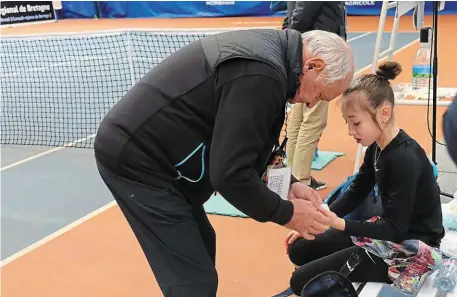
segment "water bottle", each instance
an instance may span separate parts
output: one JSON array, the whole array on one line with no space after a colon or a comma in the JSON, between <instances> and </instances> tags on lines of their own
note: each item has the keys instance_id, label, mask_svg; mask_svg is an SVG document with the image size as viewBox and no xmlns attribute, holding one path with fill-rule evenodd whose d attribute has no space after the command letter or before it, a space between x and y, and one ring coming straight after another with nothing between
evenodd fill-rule
<instances>
[{"instance_id":1,"label":"water bottle","mask_svg":"<svg viewBox=\"0 0 457 297\"><path fill-rule=\"evenodd\" d=\"M412 90L426 89L430 88L429 87L430 83L432 83L433 67L430 63L431 53L431 38L432 32L430 27L426 27L421 29L420 34L420 46L417 52L413 63L412 74Z\"/></svg>"},{"instance_id":2,"label":"water bottle","mask_svg":"<svg viewBox=\"0 0 457 297\"><path fill-rule=\"evenodd\" d=\"M455 288L457 281L457 259L453 258L449 258L444 260L438 272L434 281L434 286L438 289L437 296L446 296L446 294L450 292Z\"/></svg>"},{"instance_id":3,"label":"water bottle","mask_svg":"<svg viewBox=\"0 0 457 297\"><path fill-rule=\"evenodd\" d=\"M442 205L443 226L446 230L456 230L457 232L457 191L455 195L454 193L454 199L448 203Z\"/></svg>"}]
</instances>

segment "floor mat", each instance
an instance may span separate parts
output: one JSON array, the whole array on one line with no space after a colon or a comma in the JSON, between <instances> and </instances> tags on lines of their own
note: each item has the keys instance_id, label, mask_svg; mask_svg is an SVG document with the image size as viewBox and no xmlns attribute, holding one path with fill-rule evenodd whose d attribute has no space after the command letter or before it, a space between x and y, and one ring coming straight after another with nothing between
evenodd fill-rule
<instances>
[{"instance_id":1,"label":"floor mat","mask_svg":"<svg viewBox=\"0 0 457 297\"><path fill-rule=\"evenodd\" d=\"M206 213L211 214L223 215L228 216L240 217L244 217L246 218L247 216L232 205L228 202L220 195L212 195L210 199L204 204L204 206Z\"/></svg>"},{"instance_id":2,"label":"floor mat","mask_svg":"<svg viewBox=\"0 0 457 297\"><path fill-rule=\"evenodd\" d=\"M318 154L318 158L314 159L312 163L312 170L321 170L326 166L332 161L338 157L344 155L344 153L336 152L323 151L319 151Z\"/></svg>"},{"instance_id":3,"label":"floor mat","mask_svg":"<svg viewBox=\"0 0 457 297\"><path fill-rule=\"evenodd\" d=\"M229 216L238 217L248 217L242 212L233 206L228 202L220 195L212 195L210 199L204 204L205 211L209 214L213 214ZM319 155L317 159L313 161L312 166L312 170L320 170L330 163L331 161L340 156L344 155L343 153L335 152L319 151Z\"/></svg>"}]
</instances>

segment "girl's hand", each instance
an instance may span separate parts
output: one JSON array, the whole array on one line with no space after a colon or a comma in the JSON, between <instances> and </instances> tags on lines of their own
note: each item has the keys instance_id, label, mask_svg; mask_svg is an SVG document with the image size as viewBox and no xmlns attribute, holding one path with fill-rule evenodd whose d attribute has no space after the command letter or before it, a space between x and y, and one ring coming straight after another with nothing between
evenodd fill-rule
<instances>
[{"instance_id":1,"label":"girl's hand","mask_svg":"<svg viewBox=\"0 0 457 297\"><path fill-rule=\"evenodd\" d=\"M333 212L325 208L322 208L321 206L320 210L326 217L330 219L331 222L330 225L333 228L340 231L344 231L345 229L345 220L341 218L340 218Z\"/></svg>"},{"instance_id":2,"label":"girl's hand","mask_svg":"<svg viewBox=\"0 0 457 297\"><path fill-rule=\"evenodd\" d=\"M290 231L288 235L286 236L285 243L286 251L288 247L288 246L294 242L299 238L302 236L296 231Z\"/></svg>"}]
</instances>

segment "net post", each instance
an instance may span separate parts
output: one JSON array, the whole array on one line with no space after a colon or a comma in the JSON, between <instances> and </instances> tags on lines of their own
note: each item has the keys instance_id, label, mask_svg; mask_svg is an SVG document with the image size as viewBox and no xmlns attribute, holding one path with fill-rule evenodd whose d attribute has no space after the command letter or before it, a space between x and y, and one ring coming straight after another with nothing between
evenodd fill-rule
<instances>
[{"instance_id":1,"label":"net post","mask_svg":"<svg viewBox=\"0 0 457 297\"><path fill-rule=\"evenodd\" d=\"M135 84L135 80L133 62L132 48L131 39L131 32L127 31L127 42L128 60L130 70L130 74L131 78L132 88Z\"/></svg>"},{"instance_id":2,"label":"net post","mask_svg":"<svg viewBox=\"0 0 457 297\"><path fill-rule=\"evenodd\" d=\"M392 31L390 40L388 56L388 61L392 61L393 57L393 52L394 54L396 43L396 39L398 32L400 21L400 16L398 12L398 10L395 14L394 19Z\"/></svg>"}]
</instances>

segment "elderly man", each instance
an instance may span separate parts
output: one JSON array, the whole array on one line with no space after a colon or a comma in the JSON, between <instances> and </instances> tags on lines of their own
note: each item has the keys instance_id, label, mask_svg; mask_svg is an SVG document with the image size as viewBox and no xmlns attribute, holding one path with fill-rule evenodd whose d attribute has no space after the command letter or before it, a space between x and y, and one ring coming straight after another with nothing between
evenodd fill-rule
<instances>
[{"instance_id":1,"label":"elderly man","mask_svg":"<svg viewBox=\"0 0 457 297\"><path fill-rule=\"evenodd\" d=\"M329 103L326 101L322 101L310 108L303 104L297 104L293 105L287 132L288 137L287 148L287 156L288 164L292 169L293 175L302 182L317 190L326 189L326 183L321 180L318 181L311 176L312 166L313 159L321 136L327 125L328 109ZM309 31L317 29L334 33L346 39L346 13L344 1L287 1L287 15L284 22L288 29L293 29L303 33Z\"/></svg>"},{"instance_id":2,"label":"elderly man","mask_svg":"<svg viewBox=\"0 0 457 297\"><path fill-rule=\"evenodd\" d=\"M295 180L289 190L289 199L282 199L261 180L269 156L277 143L284 122L286 102L303 102L313 107L319 100L331 100L347 88L353 76L353 57L349 46L338 36L321 31L308 32L302 35L293 29L287 32L264 29L227 32L210 36L194 42L175 52L146 74L108 113L100 125L95 143L95 154L100 174L124 214L139 242L161 289L165 296L205 297L216 296L218 277L215 267L216 236L202 206L216 190L230 203L256 221L275 223L297 231L309 240L328 229L328 213L321 208L317 192Z\"/></svg>"}]
</instances>

